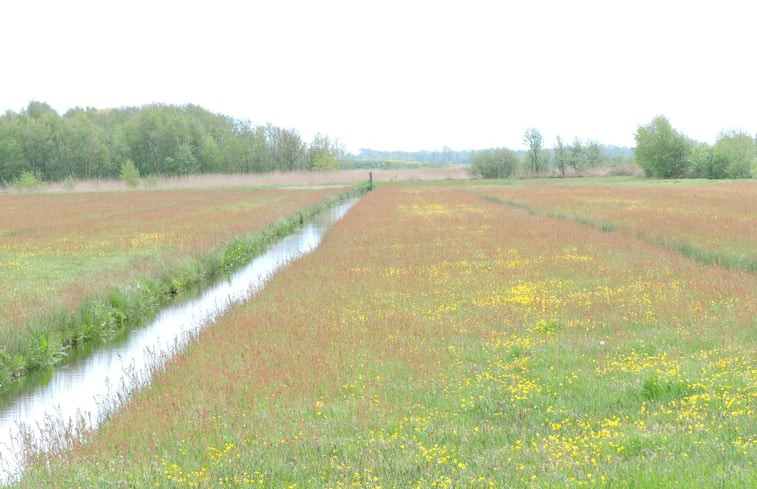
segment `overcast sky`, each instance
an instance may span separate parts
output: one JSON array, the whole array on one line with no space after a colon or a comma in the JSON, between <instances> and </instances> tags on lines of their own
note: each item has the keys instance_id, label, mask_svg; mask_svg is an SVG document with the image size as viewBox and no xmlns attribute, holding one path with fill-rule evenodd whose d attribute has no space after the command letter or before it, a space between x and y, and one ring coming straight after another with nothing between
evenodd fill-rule
<instances>
[{"instance_id":1,"label":"overcast sky","mask_svg":"<svg viewBox=\"0 0 757 489\"><path fill-rule=\"evenodd\" d=\"M32 100L47 102L61 113L74 106L104 108L156 103L193 104L240 119L297 129L307 141L318 131L340 139L354 152L363 147L387 150L475 149L500 146L521 149L524 130L532 126L540 129L550 147L557 133L570 142L574 137L633 147L636 128L664 113L676 129L699 141L713 142L722 130L757 132L757 2L724 0L700 1L631 0L416 1L409 0L353 1L280 0L262 1L83 1L3 0L0 5L0 111L20 111Z\"/></svg>"}]
</instances>

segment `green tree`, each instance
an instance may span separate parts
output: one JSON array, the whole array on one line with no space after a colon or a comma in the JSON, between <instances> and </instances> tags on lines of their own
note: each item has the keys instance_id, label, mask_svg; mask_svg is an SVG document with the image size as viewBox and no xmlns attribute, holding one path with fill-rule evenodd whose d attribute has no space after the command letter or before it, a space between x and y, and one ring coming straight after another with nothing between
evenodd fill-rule
<instances>
[{"instance_id":1,"label":"green tree","mask_svg":"<svg viewBox=\"0 0 757 489\"><path fill-rule=\"evenodd\" d=\"M61 126L60 116L47 104L38 102L30 102L24 115L23 149L26 159L31 167L30 171L38 175L43 179L49 179L55 176L59 159L58 136Z\"/></svg>"},{"instance_id":2,"label":"green tree","mask_svg":"<svg viewBox=\"0 0 757 489\"><path fill-rule=\"evenodd\" d=\"M592 168L596 167L602 164L603 160L601 149L599 143L595 141L589 140L584 149L584 154L586 166Z\"/></svg>"},{"instance_id":3,"label":"green tree","mask_svg":"<svg viewBox=\"0 0 757 489\"><path fill-rule=\"evenodd\" d=\"M128 186L135 187L139 185L140 177L140 172L132 161L127 159L121 166L120 176L122 181Z\"/></svg>"},{"instance_id":4,"label":"green tree","mask_svg":"<svg viewBox=\"0 0 757 489\"><path fill-rule=\"evenodd\" d=\"M21 175L22 171L30 171L31 167L26 158L24 152L24 145L22 121L22 117L12 112L8 112L4 116L0 117L0 183L5 182L11 182Z\"/></svg>"},{"instance_id":5,"label":"green tree","mask_svg":"<svg viewBox=\"0 0 757 489\"><path fill-rule=\"evenodd\" d=\"M713 158L720 161L724 168L723 177L728 178L750 178L757 151L753 140L748 134L741 132L729 132L721 135L718 140L712 148Z\"/></svg>"},{"instance_id":6,"label":"green tree","mask_svg":"<svg viewBox=\"0 0 757 489\"><path fill-rule=\"evenodd\" d=\"M267 134L268 144L271 152L272 158L276 165L276 169L282 171L290 171L307 169L306 166L309 163L307 157L307 147L296 130L280 128L268 123L267 130Z\"/></svg>"},{"instance_id":7,"label":"green tree","mask_svg":"<svg viewBox=\"0 0 757 489\"><path fill-rule=\"evenodd\" d=\"M471 158L471 173L475 176L481 178L507 178L512 176L518 164L519 159L516 153L508 149L503 148L493 149L474 152Z\"/></svg>"},{"instance_id":8,"label":"green tree","mask_svg":"<svg viewBox=\"0 0 757 489\"><path fill-rule=\"evenodd\" d=\"M570 160L570 156L567 148L564 144L561 137L558 135L556 138L555 146L553 150L553 161L555 166L559 171L562 176L565 176L567 167Z\"/></svg>"},{"instance_id":9,"label":"green tree","mask_svg":"<svg viewBox=\"0 0 757 489\"><path fill-rule=\"evenodd\" d=\"M581 140L576 137L573 142L568 149L569 154L568 157L568 165L576 172L585 167L585 156L583 144Z\"/></svg>"},{"instance_id":10,"label":"green tree","mask_svg":"<svg viewBox=\"0 0 757 489\"><path fill-rule=\"evenodd\" d=\"M59 156L59 164L57 169L53 174L53 178L57 180L73 175L85 178L92 178L96 176L106 176L101 174L102 169L108 167L110 158L108 148L105 144L102 132L83 111L70 111L64 116L58 138Z\"/></svg>"},{"instance_id":11,"label":"green tree","mask_svg":"<svg viewBox=\"0 0 757 489\"><path fill-rule=\"evenodd\" d=\"M639 126L635 136L637 145L635 151L636 162L641 166L647 176L658 178L673 178L682 177L687 175L691 142L682 134L673 129L668 120L663 116L656 116L647 126Z\"/></svg>"},{"instance_id":12,"label":"green tree","mask_svg":"<svg viewBox=\"0 0 757 489\"><path fill-rule=\"evenodd\" d=\"M337 149L336 147L327 136L318 133L314 138L308 150L308 154L310 161L310 169L317 171L335 170L338 169L338 163L336 155Z\"/></svg>"},{"instance_id":13,"label":"green tree","mask_svg":"<svg viewBox=\"0 0 757 489\"><path fill-rule=\"evenodd\" d=\"M524 135L524 141L528 147L526 157L528 165L532 173L537 173L546 169L547 160L548 156L543 148L543 138L539 130L535 128L528 128Z\"/></svg>"},{"instance_id":14,"label":"green tree","mask_svg":"<svg viewBox=\"0 0 757 489\"><path fill-rule=\"evenodd\" d=\"M716 158L711 147L706 144L699 144L693 148L689 156L689 170L692 177L713 179L718 178L725 178L725 174L726 167L724 158Z\"/></svg>"}]
</instances>

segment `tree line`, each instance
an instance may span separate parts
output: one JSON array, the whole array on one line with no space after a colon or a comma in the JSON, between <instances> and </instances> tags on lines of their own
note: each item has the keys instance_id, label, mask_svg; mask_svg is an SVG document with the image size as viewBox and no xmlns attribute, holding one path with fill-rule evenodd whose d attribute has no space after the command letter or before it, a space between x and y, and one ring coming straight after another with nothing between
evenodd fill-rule
<instances>
[{"instance_id":1,"label":"tree line","mask_svg":"<svg viewBox=\"0 0 757 489\"><path fill-rule=\"evenodd\" d=\"M558 135L552 148L547 149L539 129L529 127L522 139L528 150L517 152L504 148L498 148L475 152L471 155L471 170L474 175L483 178L507 178L517 174L534 176L578 174L587 169L624 164L633 160L646 176L656 178L750 178L757 175L757 138L740 131L723 132L713 146L694 141L674 129L664 116L657 116L649 124L639 126L635 136L637 146L633 149L602 145L597 142L575 139L571 144L565 143Z\"/></svg>"},{"instance_id":2,"label":"tree line","mask_svg":"<svg viewBox=\"0 0 757 489\"><path fill-rule=\"evenodd\" d=\"M60 115L45 102L30 102L26 108L18 112L9 111L0 117L0 183L8 184L24 175L32 175L40 180L57 181L66 179L119 178L125 166L133 165L140 174L170 176L203 173L246 173L257 172L336 169L344 151L342 145L326 136L318 133L310 143L304 141L296 130L278 127L271 124L257 125L210 112L198 106L154 105L113 109L75 108Z\"/></svg>"},{"instance_id":3,"label":"tree line","mask_svg":"<svg viewBox=\"0 0 757 489\"><path fill-rule=\"evenodd\" d=\"M596 141L575 138L572 143L567 143L558 135L553 148L547 148L540 131L535 128L528 128L524 134L523 141L528 150L522 151L515 151L505 148L496 148L473 152L471 159L471 172L476 176L483 178L508 178L514 175L534 176L551 175L565 176L571 174L579 174L584 171L601 167L618 167L630 161L634 152L630 148L603 145Z\"/></svg>"},{"instance_id":4,"label":"tree line","mask_svg":"<svg viewBox=\"0 0 757 489\"><path fill-rule=\"evenodd\" d=\"M418 151L414 152L406 151L389 151L377 150L366 148L360 148L356 155L351 155L351 159L355 160L376 161L400 161L420 163L445 164L465 164L470 163L472 155L475 152L471 150L454 150L446 146L440 151Z\"/></svg>"},{"instance_id":5,"label":"tree line","mask_svg":"<svg viewBox=\"0 0 757 489\"><path fill-rule=\"evenodd\" d=\"M717 179L728 178L749 178L757 174L757 138L740 131L723 132L712 147L705 143L697 143L673 128L668 119L661 115L654 118L649 124L639 126L635 136L637 144L635 152L636 161L643 169L646 175L655 178L680 178L684 177Z\"/></svg>"}]
</instances>

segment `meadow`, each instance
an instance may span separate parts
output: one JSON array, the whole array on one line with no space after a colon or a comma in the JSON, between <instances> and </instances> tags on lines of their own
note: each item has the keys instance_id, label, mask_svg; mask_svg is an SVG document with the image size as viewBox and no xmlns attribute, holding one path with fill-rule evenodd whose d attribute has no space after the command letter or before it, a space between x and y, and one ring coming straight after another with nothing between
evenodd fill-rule
<instances>
[{"instance_id":1,"label":"meadow","mask_svg":"<svg viewBox=\"0 0 757 489\"><path fill-rule=\"evenodd\" d=\"M644 239L650 242L675 249L700 262L716 264L757 273L757 182L747 180L715 183L701 180L665 182L643 185L633 185L634 180L625 179L607 180L586 179L573 181L566 185L559 180L555 181L491 187L481 192L501 202L526 209L530 212L571 219L583 224L608 231L613 230Z\"/></svg>"},{"instance_id":2,"label":"meadow","mask_svg":"<svg viewBox=\"0 0 757 489\"><path fill-rule=\"evenodd\" d=\"M321 247L276 275L264 290L208 328L98 431L72 441L73 449L37 456L19 487L324 487L483 487L555 488L562 487L755 487L757 458L755 334L757 327L757 275L697 262L675 249L636 236L510 205L513 188L460 183L384 185L364 197L327 235ZM698 201L698 213L719 216L714 201ZM726 184L706 189L726 200L732 189ZM627 190L641 199L651 187L639 182ZM704 247L709 228L686 238ZM720 249L745 238L733 230ZM673 220L664 232L678 233ZM589 196L602 191L586 187Z\"/></svg>"},{"instance_id":3,"label":"meadow","mask_svg":"<svg viewBox=\"0 0 757 489\"><path fill-rule=\"evenodd\" d=\"M304 210L347 191L351 187L333 187L287 189L245 188L205 189L127 192L87 192L46 194L0 195L0 331L0 388L25 372L55 363L64 358L69 347L106 339L120 329L138 322L176 295L238 265L252 253L251 243L259 239L259 249L279 234L287 232Z\"/></svg>"}]
</instances>

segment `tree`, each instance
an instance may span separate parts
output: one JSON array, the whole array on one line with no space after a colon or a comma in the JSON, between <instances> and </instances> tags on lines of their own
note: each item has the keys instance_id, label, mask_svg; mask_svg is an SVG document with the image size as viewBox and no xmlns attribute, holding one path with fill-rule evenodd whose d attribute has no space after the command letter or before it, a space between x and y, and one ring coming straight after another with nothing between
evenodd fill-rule
<instances>
[{"instance_id":1,"label":"tree","mask_svg":"<svg viewBox=\"0 0 757 489\"><path fill-rule=\"evenodd\" d=\"M512 176L519 160L517 154L509 149L501 148L497 149L486 150L475 152L471 158L471 173L475 176L481 178L507 178Z\"/></svg>"},{"instance_id":2,"label":"tree","mask_svg":"<svg viewBox=\"0 0 757 489\"><path fill-rule=\"evenodd\" d=\"M720 161L723 166L723 178L750 178L753 165L755 161L756 148L753 140L748 134L741 132L729 132L721 135L718 140L712 148L713 158Z\"/></svg>"},{"instance_id":3,"label":"tree","mask_svg":"<svg viewBox=\"0 0 757 489\"><path fill-rule=\"evenodd\" d=\"M599 143L595 141L589 140L584 148L584 152L586 164L587 167L593 168L599 166L603 161L601 149Z\"/></svg>"},{"instance_id":4,"label":"tree","mask_svg":"<svg viewBox=\"0 0 757 489\"><path fill-rule=\"evenodd\" d=\"M0 118L0 186L5 182L10 182L20 176L22 172L32 170L25 157L23 145L24 145L23 132L21 117L16 114L10 112Z\"/></svg>"},{"instance_id":5,"label":"tree","mask_svg":"<svg viewBox=\"0 0 757 489\"><path fill-rule=\"evenodd\" d=\"M577 136L569 148L568 164L574 171L578 171L585 166L585 158L583 144L581 140Z\"/></svg>"},{"instance_id":6,"label":"tree","mask_svg":"<svg viewBox=\"0 0 757 489\"><path fill-rule=\"evenodd\" d=\"M23 136L25 157L31 167L29 170L38 175L43 179L50 179L57 168L59 156L59 150L57 142L58 136L61 126L60 116L47 104L36 102L31 102L28 107L23 120L24 131Z\"/></svg>"},{"instance_id":7,"label":"tree","mask_svg":"<svg viewBox=\"0 0 757 489\"><path fill-rule=\"evenodd\" d=\"M284 129L268 124L267 129L267 137L272 156L278 170L285 171L303 170L307 161L306 144L302 141L298 132L292 129Z\"/></svg>"},{"instance_id":8,"label":"tree","mask_svg":"<svg viewBox=\"0 0 757 489\"><path fill-rule=\"evenodd\" d=\"M555 167L559 170L561 175L565 176L566 172L566 168L569 162L570 158L568 152L568 148L564 144L561 137L558 134L553 152L553 159Z\"/></svg>"},{"instance_id":9,"label":"tree","mask_svg":"<svg viewBox=\"0 0 757 489\"><path fill-rule=\"evenodd\" d=\"M327 136L317 133L309 148L308 155L310 162L310 169L317 171L334 170L338 169L338 163L336 155L336 147Z\"/></svg>"},{"instance_id":10,"label":"tree","mask_svg":"<svg viewBox=\"0 0 757 489\"><path fill-rule=\"evenodd\" d=\"M700 144L693 148L689 156L689 169L691 177L706 178L712 179L717 178L725 178L725 160L722 158L716 158L711 147L706 144Z\"/></svg>"},{"instance_id":11,"label":"tree","mask_svg":"<svg viewBox=\"0 0 757 489\"><path fill-rule=\"evenodd\" d=\"M58 139L59 153L59 165L52 177L57 180L70 176L76 175L80 177L89 178L96 176L105 176L100 174L100 170L109 166L109 150L103 141L102 132L83 111L68 112L64 117Z\"/></svg>"},{"instance_id":12,"label":"tree","mask_svg":"<svg viewBox=\"0 0 757 489\"><path fill-rule=\"evenodd\" d=\"M126 160L122 165L120 175L121 179L127 186L134 187L138 186L140 178L140 174L137 168L131 160Z\"/></svg>"},{"instance_id":13,"label":"tree","mask_svg":"<svg viewBox=\"0 0 757 489\"><path fill-rule=\"evenodd\" d=\"M547 156L543 149L543 137L537 128L528 128L524 135L524 141L529 148L526 155L527 160L530 170L534 173L538 173L546 168Z\"/></svg>"},{"instance_id":14,"label":"tree","mask_svg":"<svg viewBox=\"0 0 757 489\"><path fill-rule=\"evenodd\" d=\"M656 116L647 126L639 126L635 136L636 142L635 157L636 161L642 168L647 176L658 178L673 178L682 177L687 175L691 143L684 135L674 130L668 120L663 116Z\"/></svg>"}]
</instances>

